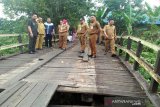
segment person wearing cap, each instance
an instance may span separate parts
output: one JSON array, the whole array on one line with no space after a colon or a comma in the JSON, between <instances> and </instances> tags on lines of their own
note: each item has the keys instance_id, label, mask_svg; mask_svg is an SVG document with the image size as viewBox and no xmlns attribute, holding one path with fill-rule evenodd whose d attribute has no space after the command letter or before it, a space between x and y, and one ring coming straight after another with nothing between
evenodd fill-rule
<instances>
[{"instance_id":1,"label":"person wearing cap","mask_svg":"<svg viewBox=\"0 0 160 107\"><path fill-rule=\"evenodd\" d=\"M85 22L84 18L81 18L80 21L80 25L78 27L77 36L78 34L81 46L81 51L79 52L84 53L85 48L86 44L86 35L88 27L86 23Z\"/></svg>"},{"instance_id":2,"label":"person wearing cap","mask_svg":"<svg viewBox=\"0 0 160 107\"><path fill-rule=\"evenodd\" d=\"M67 46L67 39L69 28L69 27L68 23L66 19L63 19L63 20L59 26L58 25L59 33L59 48L64 49L62 50L66 50Z\"/></svg>"},{"instance_id":3,"label":"person wearing cap","mask_svg":"<svg viewBox=\"0 0 160 107\"><path fill-rule=\"evenodd\" d=\"M111 52L112 55L110 56L115 57L116 56L115 51L115 47L116 33L116 27L114 25L114 20L111 19L111 21L110 19L108 25L105 25L104 28L105 42L106 53L109 49L109 45L110 46Z\"/></svg>"},{"instance_id":4,"label":"person wearing cap","mask_svg":"<svg viewBox=\"0 0 160 107\"><path fill-rule=\"evenodd\" d=\"M43 23L43 20L40 16L38 19L38 35L36 43L36 49L40 49L41 51L42 47L45 34L45 27Z\"/></svg>"},{"instance_id":5,"label":"person wearing cap","mask_svg":"<svg viewBox=\"0 0 160 107\"><path fill-rule=\"evenodd\" d=\"M90 23L88 32L89 34L89 40L91 51L91 55L90 53L89 57L96 58L96 52L97 54L96 49L96 43L98 35L100 32L101 27L98 21L97 21L95 16L91 16L90 19Z\"/></svg>"},{"instance_id":6,"label":"person wearing cap","mask_svg":"<svg viewBox=\"0 0 160 107\"><path fill-rule=\"evenodd\" d=\"M51 23L51 18L47 18L47 22L44 23L45 27L45 35L46 33L45 40L45 46L48 47L52 47L52 36L55 34L54 25L55 24Z\"/></svg>"}]
</instances>

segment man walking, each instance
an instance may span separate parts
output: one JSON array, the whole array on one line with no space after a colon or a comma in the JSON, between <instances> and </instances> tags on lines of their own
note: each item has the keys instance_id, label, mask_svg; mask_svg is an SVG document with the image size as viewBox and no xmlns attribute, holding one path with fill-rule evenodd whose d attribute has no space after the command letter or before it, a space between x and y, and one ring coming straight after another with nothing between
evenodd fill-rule
<instances>
[{"instance_id":1,"label":"man walking","mask_svg":"<svg viewBox=\"0 0 160 107\"><path fill-rule=\"evenodd\" d=\"M47 22L45 24L44 22L45 28L45 34L46 32L45 41L45 46L48 47L52 47L52 35L54 35L55 34L54 25L55 24L51 23L51 18L47 18Z\"/></svg>"},{"instance_id":2,"label":"man walking","mask_svg":"<svg viewBox=\"0 0 160 107\"><path fill-rule=\"evenodd\" d=\"M38 33L37 29L38 27L36 20L37 19L37 15L35 14L33 14L31 20L28 21L28 28L29 42L29 54L34 54L35 53L35 49L36 41Z\"/></svg>"},{"instance_id":3,"label":"man walking","mask_svg":"<svg viewBox=\"0 0 160 107\"><path fill-rule=\"evenodd\" d=\"M79 52L84 53L85 48L86 44L86 35L88 28L87 24L85 22L84 18L81 18L80 21L80 25L77 27L79 27L77 33L80 39L79 38L81 46L81 51Z\"/></svg>"},{"instance_id":4,"label":"man walking","mask_svg":"<svg viewBox=\"0 0 160 107\"><path fill-rule=\"evenodd\" d=\"M114 25L114 20L109 20L109 24L104 27L104 31L106 42L105 40L106 53L109 49L109 45L111 50L112 55L110 56L115 57L116 56L115 51L115 47L116 33L116 29Z\"/></svg>"},{"instance_id":5,"label":"man walking","mask_svg":"<svg viewBox=\"0 0 160 107\"><path fill-rule=\"evenodd\" d=\"M91 51L91 55L89 55L90 57L95 58L96 58L96 44L97 38L101 28L99 22L97 21L95 16L91 16L90 20L91 22L89 28L89 39Z\"/></svg>"}]
</instances>

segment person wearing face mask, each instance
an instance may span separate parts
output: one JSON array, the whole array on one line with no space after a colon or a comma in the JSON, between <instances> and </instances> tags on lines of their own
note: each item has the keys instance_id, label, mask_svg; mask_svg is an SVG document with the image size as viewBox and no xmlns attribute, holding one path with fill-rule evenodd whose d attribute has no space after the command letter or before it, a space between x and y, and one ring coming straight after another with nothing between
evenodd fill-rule
<instances>
[{"instance_id":1,"label":"person wearing face mask","mask_svg":"<svg viewBox=\"0 0 160 107\"><path fill-rule=\"evenodd\" d=\"M115 48L116 34L116 27L114 25L114 20L113 19L109 20L109 21L108 25L105 25L104 28L105 42L106 53L109 49L109 45L110 46L111 52L112 55L110 56L115 57L116 56L115 52Z\"/></svg>"},{"instance_id":2,"label":"person wearing face mask","mask_svg":"<svg viewBox=\"0 0 160 107\"><path fill-rule=\"evenodd\" d=\"M96 49L96 43L98 35L100 32L101 27L98 21L97 21L95 16L91 16L90 19L90 23L88 32L89 34L89 42L91 50L91 55L89 55L89 57L96 58L96 52L97 54Z\"/></svg>"},{"instance_id":3,"label":"person wearing face mask","mask_svg":"<svg viewBox=\"0 0 160 107\"><path fill-rule=\"evenodd\" d=\"M35 49L36 41L38 34L38 30L37 32L38 26L36 21L37 19L37 15L36 14L32 14L32 16L31 20L28 21L28 28L29 42L29 54L34 54L35 53Z\"/></svg>"}]
</instances>

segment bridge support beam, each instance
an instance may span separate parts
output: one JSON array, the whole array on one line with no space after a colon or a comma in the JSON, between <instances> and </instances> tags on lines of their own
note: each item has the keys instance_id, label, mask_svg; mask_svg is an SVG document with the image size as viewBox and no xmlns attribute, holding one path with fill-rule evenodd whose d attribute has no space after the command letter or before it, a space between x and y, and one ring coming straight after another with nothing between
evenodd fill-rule
<instances>
[{"instance_id":1,"label":"bridge support beam","mask_svg":"<svg viewBox=\"0 0 160 107\"><path fill-rule=\"evenodd\" d=\"M121 37L119 41L119 45L122 46L123 46L123 38ZM122 50L120 48L119 50L119 56L123 55L122 54Z\"/></svg>"},{"instance_id":2,"label":"bridge support beam","mask_svg":"<svg viewBox=\"0 0 160 107\"><path fill-rule=\"evenodd\" d=\"M139 40L138 45L136 53L136 56L139 57L140 57L140 56L142 52L143 46ZM139 67L139 63L136 61L135 60L133 67L134 70L137 71Z\"/></svg>"},{"instance_id":3,"label":"bridge support beam","mask_svg":"<svg viewBox=\"0 0 160 107\"><path fill-rule=\"evenodd\" d=\"M127 45L127 49L130 50L131 49L132 41L129 36L128 38ZM126 61L128 61L130 56L128 55L130 54L126 53L125 60Z\"/></svg>"},{"instance_id":4,"label":"bridge support beam","mask_svg":"<svg viewBox=\"0 0 160 107\"><path fill-rule=\"evenodd\" d=\"M18 41L21 45L22 43L22 37L21 33L18 37ZM20 53L23 53L23 46L21 46L19 47Z\"/></svg>"},{"instance_id":5,"label":"bridge support beam","mask_svg":"<svg viewBox=\"0 0 160 107\"><path fill-rule=\"evenodd\" d=\"M157 54L157 58L155 66L155 71L154 69L155 73L157 73L160 77L160 49ZM151 79L150 90L151 92L156 93L158 89L159 84L158 84L157 80L156 82L153 78Z\"/></svg>"}]
</instances>

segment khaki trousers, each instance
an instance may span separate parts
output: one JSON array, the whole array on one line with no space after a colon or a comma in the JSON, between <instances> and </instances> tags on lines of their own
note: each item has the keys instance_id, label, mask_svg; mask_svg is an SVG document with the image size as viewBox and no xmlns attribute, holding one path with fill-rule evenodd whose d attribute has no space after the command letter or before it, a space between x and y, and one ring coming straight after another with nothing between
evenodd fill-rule
<instances>
[{"instance_id":1,"label":"khaki trousers","mask_svg":"<svg viewBox=\"0 0 160 107\"><path fill-rule=\"evenodd\" d=\"M82 34L81 36L80 34L80 41L81 47L81 51L84 51L85 50L86 42L86 36Z\"/></svg>"},{"instance_id":2,"label":"khaki trousers","mask_svg":"<svg viewBox=\"0 0 160 107\"><path fill-rule=\"evenodd\" d=\"M115 40L113 39L106 39L105 44L106 51L109 51L109 47L110 45L111 53L114 54L115 54Z\"/></svg>"},{"instance_id":3,"label":"khaki trousers","mask_svg":"<svg viewBox=\"0 0 160 107\"><path fill-rule=\"evenodd\" d=\"M98 35L96 34L92 34L91 36L90 34L89 42L91 50L91 55L96 55L96 43Z\"/></svg>"},{"instance_id":4,"label":"khaki trousers","mask_svg":"<svg viewBox=\"0 0 160 107\"><path fill-rule=\"evenodd\" d=\"M43 42L44 38L44 34L39 34L36 41L36 49L42 49Z\"/></svg>"},{"instance_id":5,"label":"khaki trousers","mask_svg":"<svg viewBox=\"0 0 160 107\"><path fill-rule=\"evenodd\" d=\"M61 48L66 49L67 47L67 33L65 34L60 34L59 37L59 48Z\"/></svg>"}]
</instances>

